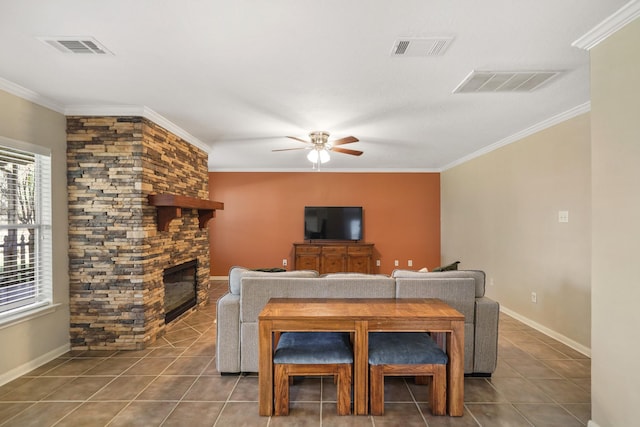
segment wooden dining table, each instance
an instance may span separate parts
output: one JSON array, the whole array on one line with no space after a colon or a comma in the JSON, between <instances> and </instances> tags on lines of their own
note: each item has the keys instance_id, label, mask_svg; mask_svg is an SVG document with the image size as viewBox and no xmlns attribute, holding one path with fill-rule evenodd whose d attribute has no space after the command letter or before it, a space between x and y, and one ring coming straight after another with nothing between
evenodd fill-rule
<instances>
[{"instance_id":1,"label":"wooden dining table","mask_svg":"<svg viewBox=\"0 0 640 427\"><path fill-rule=\"evenodd\" d=\"M271 416L274 408L273 373L273 362L274 336L281 332L306 331L338 331L351 332L353 336L354 360L354 413L358 415L368 415L368 332L406 331L411 332L425 331L446 334L446 351L448 355L447 376L447 413L452 416L463 416L464 380L464 315L439 299L383 298L324 299L271 298L259 315L259 414L263 416Z\"/></svg>"}]
</instances>

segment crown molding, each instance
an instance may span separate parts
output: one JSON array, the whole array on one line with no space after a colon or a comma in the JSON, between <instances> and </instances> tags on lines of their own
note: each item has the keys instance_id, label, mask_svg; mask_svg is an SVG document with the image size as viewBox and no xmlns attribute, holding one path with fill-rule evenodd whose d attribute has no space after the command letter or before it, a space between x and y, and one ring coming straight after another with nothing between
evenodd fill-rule
<instances>
[{"instance_id":1,"label":"crown molding","mask_svg":"<svg viewBox=\"0 0 640 427\"><path fill-rule=\"evenodd\" d=\"M211 148L206 144L180 127L148 107L143 106L143 117L144 117L165 128L186 141L208 153L210 152Z\"/></svg>"},{"instance_id":2,"label":"crown molding","mask_svg":"<svg viewBox=\"0 0 640 427\"><path fill-rule=\"evenodd\" d=\"M591 108L590 102L586 102L570 109L564 112L549 118L532 126L505 138L466 156L459 159L443 167L442 172L447 170L476 158L502 147L518 141L560 123L582 114L589 112Z\"/></svg>"},{"instance_id":3,"label":"crown molding","mask_svg":"<svg viewBox=\"0 0 640 427\"><path fill-rule=\"evenodd\" d=\"M632 21L640 17L640 1L636 0L632 0L610 16L601 22L581 37L572 43L572 46L586 50L590 50Z\"/></svg>"},{"instance_id":4,"label":"crown molding","mask_svg":"<svg viewBox=\"0 0 640 427\"><path fill-rule=\"evenodd\" d=\"M65 115L92 116L140 116L148 119L161 126L184 140L208 153L210 152L210 147L200 140L151 109L145 106L127 105L75 105L63 106L31 90L0 77L0 89L18 97Z\"/></svg>"},{"instance_id":5,"label":"crown molding","mask_svg":"<svg viewBox=\"0 0 640 427\"><path fill-rule=\"evenodd\" d=\"M61 105L31 90L5 79L0 77L0 89L18 97L52 110L62 114L64 114L64 107Z\"/></svg>"},{"instance_id":6,"label":"crown molding","mask_svg":"<svg viewBox=\"0 0 640 427\"><path fill-rule=\"evenodd\" d=\"M358 169L348 168L341 168L329 169L329 167L322 168L319 170L314 170L310 167L306 168L217 168L209 163L209 172L224 173L304 173L395 173L399 174L404 173L438 173L442 170L438 168L420 168L416 169L412 168L362 168Z\"/></svg>"},{"instance_id":7,"label":"crown molding","mask_svg":"<svg viewBox=\"0 0 640 427\"><path fill-rule=\"evenodd\" d=\"M64 110L64 114L70 116L140 116L149 120L171 132L184 140L208 153L211 150L209 146L180 127L148 107L135 105L69 105Z\"/></svg>"},{"instance_id":8,"label":"crown molding","mask_svg":"<svg viewBox=\"0 0 640 427\"><path fill-rule=\"evenodd\" d=\"M70 105L65 107L64 114L68 116L140 116L144 116L144 106L128 105Z\"/></svg>"}]
</instances>

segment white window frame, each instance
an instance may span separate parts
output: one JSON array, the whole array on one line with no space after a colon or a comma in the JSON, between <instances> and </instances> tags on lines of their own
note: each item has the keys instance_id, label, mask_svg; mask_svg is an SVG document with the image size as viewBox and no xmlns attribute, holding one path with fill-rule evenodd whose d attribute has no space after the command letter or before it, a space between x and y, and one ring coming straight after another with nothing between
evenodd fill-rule
<instances>
[{"instance_id":1,"label":"white window frame","mask_svg":"<svg viewBox=\"0 0 640 427\"><path fill-rule=\"evenodd\" d=\"M51 308L53 298L52 269L51 184L51 151L40 146L7 138L0 136L0 154L5 153L7 149L33 156L35 164L35 192L34 196L35 214L35 220L33 224L9 224L7 219L0 217L0 231L11 229L34 229L35 240L33 261L34 265L33 281L25 279L25 283L32 282L33 292L31 297L20 300L16 297L14 302L0 301L0 326L18 320L22 320L31 317ZM1 193L0 197L4 197Z\"/></svg>"}]
</instances>

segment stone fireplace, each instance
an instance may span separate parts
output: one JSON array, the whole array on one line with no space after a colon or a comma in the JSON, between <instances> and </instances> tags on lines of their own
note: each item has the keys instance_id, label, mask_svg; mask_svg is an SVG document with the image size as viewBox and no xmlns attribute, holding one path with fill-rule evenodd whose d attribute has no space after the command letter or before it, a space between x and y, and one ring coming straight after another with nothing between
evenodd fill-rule
<instances>
[{"instance_id":1,"label":"stone fireplace","mask_svg":"<svg viewBox=\"0 0 640 427\"><path fill-rule=\"evenodd\" d=\"M166 322L164 274L167 269L195 260L194 281L195 305L208 303L209 273L209 246L207 228L200 228L198 209L182 209L178 217L170 221L164 232L157 229L158 209L149 203L148 195L164 193L197 199L208 199L208 184L207 153L143 117L102 117L68 116L67 121L67 163L69 216L70 334L72 349L142 349L165 333Z\"/></svg>"}]
</instances>

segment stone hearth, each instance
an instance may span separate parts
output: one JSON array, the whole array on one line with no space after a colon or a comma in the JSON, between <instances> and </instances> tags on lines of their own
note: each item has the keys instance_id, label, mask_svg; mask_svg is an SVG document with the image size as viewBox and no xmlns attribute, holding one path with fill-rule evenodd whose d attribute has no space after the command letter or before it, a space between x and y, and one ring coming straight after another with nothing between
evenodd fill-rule
<instances>
[{"instance_id":1,"label":"stone hearth","mask_svg":"<svg viewBox=\"0 0 640 427\"><path fill-rule=\"evenodd\" d=\"M181 217L171 221L168 231L157 231L156 208L148 203L148 194L168 193L208 200L208 185L207 154L147 119L140 117L85 117L69 116L67 120L67 147L70 257L70 325L71 345L73 349L142 349L165 332L163 273L165 269L197 258L197 304L206 304L208 300L209 274L209 248L207 229L200 229L197 210L183 209Z\"/></svg>"}]
</instances>

